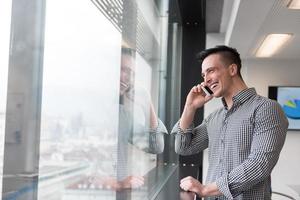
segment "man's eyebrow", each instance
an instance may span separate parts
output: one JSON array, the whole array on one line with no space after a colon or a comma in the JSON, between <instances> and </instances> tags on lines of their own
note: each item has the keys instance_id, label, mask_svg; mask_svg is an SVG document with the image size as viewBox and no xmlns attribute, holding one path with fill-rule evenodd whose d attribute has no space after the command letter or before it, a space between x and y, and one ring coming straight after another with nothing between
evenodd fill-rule
<instances>
[{"instance_id":1,"label":"man's eyebrow","mask_svg":"<svg viewBox=\"0 0 300 200\"><path fill-rule=\"evenodd\" d=\"M208 67L204 72L201 72L201 75L204 76L205 75L205 71L206 73L207 71L212 69L216 67L213 66L212 67Z\"/></svg>"}]
</instances>

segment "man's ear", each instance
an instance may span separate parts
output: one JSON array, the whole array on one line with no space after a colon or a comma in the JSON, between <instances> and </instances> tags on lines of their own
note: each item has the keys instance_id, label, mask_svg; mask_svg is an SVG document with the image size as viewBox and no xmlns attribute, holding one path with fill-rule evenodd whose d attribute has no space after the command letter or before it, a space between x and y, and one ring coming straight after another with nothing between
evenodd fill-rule
<instances>
[{"instance_id":1,"label":"man's ear","mask_svg":"<svg viewBox=\"0 0 300 200\"><path fill-rule=\"evenodd\" d=\"M234 76L238 74L238 66L236 64L232 64L229 66L229 70L231 71L229 71L232 77L233 76Z\"/></svg>"}]
</instances>

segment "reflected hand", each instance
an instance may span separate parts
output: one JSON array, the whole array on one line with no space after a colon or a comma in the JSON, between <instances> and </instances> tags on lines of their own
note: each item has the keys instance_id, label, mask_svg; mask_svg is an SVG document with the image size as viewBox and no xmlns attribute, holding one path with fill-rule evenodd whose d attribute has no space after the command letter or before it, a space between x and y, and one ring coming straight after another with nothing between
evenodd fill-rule
<instances>
[{"instance_id":1,"label":"reflected hand","mask_svg":"<svg viewBox=\"0 0 300 200\"><path fill-rule=\"evenodd\" d=\"M122 189L137 188L138 188L144 185L144 177L142 176L129 176L127 177L123 180L121 181L121 185L120 185Z\"/></svg>"},{"instance_id":2,"label":"reflected hand","mask_svg":"<svg viewBox=\"0 0 300 200\"><path fill-rule=\"evenodd\" d=\"M130 92L129 90L126 94L127 99L132 102L136 105L140 106L145 116L150 116L149 121L150 119L150 128L155 129L158 125L158 121L157 117L152 101L150 93L144 88L140 87L134 87L136 88L132 88Z\"/></svg>"},{"instance_id":3,"label":"reflected hand","mask_svg":"<svg viewBox=\"0 0 300 200\"><path fill-rule=\"evenodd\" d=\"M94 184L99 187L99 186L103 186L108 189L117 190L120 188L120 185L116 179L112 177L107 177L105 178L94 178L93 183Z\"/></svg>"},{"instance_id":4,"label":"reflected hand","mask_svg":"<svg viewBox=\"0 0 300 200\"><path fill-rule=\"evenodd\" d=\"M124 179L120 181L118 181L114 178L113 177L109 177L102 179L97 179L97 178L93 181L95 185L102 185L107 188L109 189L116 190L127 189L134 188L138 188L144 185L144 177L140 176L129 176Z\"/></svg>"}]
</instances>

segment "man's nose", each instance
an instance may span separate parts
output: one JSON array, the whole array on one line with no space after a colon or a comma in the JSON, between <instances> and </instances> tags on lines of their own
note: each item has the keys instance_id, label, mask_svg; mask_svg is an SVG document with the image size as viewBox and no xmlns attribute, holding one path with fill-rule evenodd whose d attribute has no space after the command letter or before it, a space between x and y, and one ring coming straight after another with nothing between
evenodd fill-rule
<instances>
[{"instance_id":1,"label":"man's nose","mask_svg":"<svg viewBox=\"0 0 300 200\"><path fill-rule=\"evenodd\" d=\"M205 76L204 79L204 83L207 84L211 83L211 78L209 76Z\"/></svg>"}]
</instances>

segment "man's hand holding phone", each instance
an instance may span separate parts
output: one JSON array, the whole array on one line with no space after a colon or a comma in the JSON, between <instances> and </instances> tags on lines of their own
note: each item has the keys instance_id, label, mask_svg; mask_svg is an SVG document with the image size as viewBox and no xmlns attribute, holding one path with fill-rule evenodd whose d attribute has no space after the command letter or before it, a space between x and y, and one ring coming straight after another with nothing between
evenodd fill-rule
<instances>
[{"instance_id":1,"label":"man's hand holding phone","mask_svg":"<svg viewBox=\"0 0 300 200\"><path fill-rule=\"evenodd\" d=\"M186 100L185 107L180 120L180 128L184 131L190 126L193 121L196 110L201 107L207 102L213 98L213 95L208 95L205 93L203 88L205 87L204 82L193 87L188 94ZM208 93L210 92L208 91L207 91Z\"/></svg>"},{"instance_id":2,"label":"man's hand holding phone","mask_svg":"<svg viewBox=\"0 0 300 200\"><path fill-rule=\"evenodd\" d=\"M213 91L207 86L202 87L204 86L201 87L202 89L206 94L206 95L210 96L213 95Z\"/></svg>"},{"instance_id":3,"label":"man's hand holding phone","mask_svg":"<svg viewBox=\"0 0 300 200\"><path fill-rule=\"evenodd\" d=\"M194 109L197 109L201 107L207 102L213 98L213 93L208 87L204 85L204 82L193 87L190 91L187 97L186 102L186 106L188 106Z\"/></svg>"}]
</instances>

